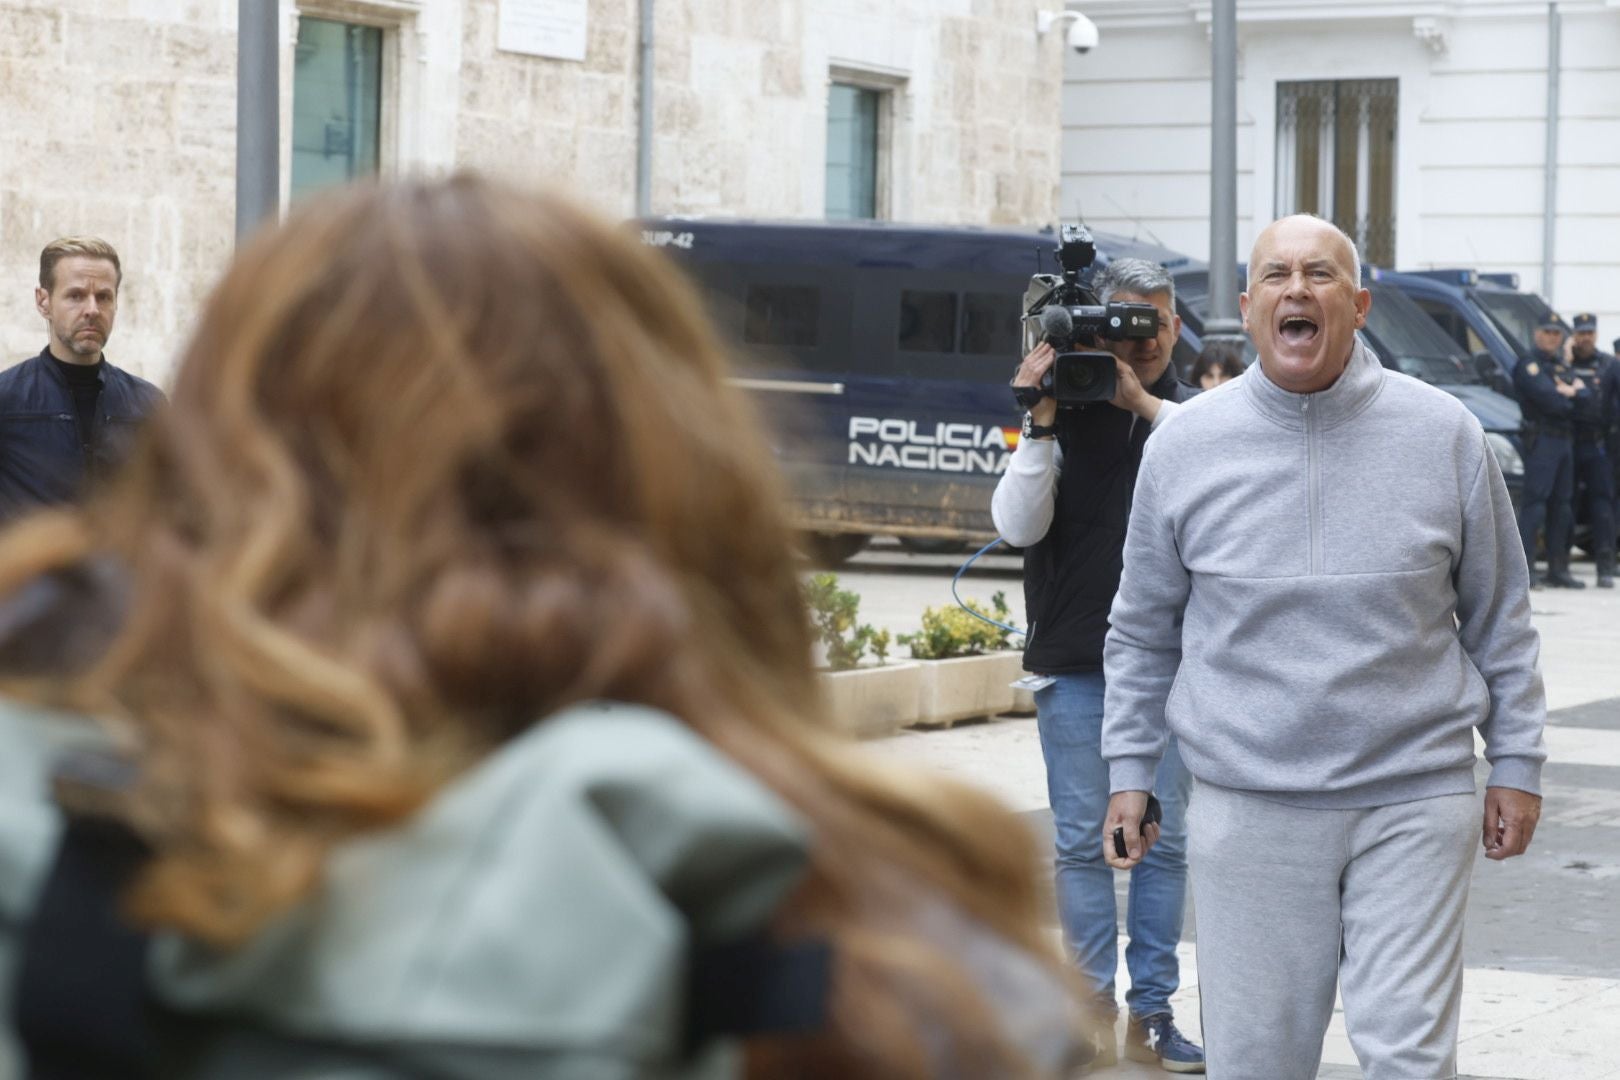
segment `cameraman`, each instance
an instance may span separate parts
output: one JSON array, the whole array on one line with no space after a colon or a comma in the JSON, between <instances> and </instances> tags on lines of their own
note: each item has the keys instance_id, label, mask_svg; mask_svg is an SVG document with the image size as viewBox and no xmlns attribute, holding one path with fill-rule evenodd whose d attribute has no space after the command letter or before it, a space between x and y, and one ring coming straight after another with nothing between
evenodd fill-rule
<instances>
[{"instance_id":1,"label":"cameraman","mask_svg":"<svg viewBox=\"0 0 1620 1080\"><path fill-rule=\"evenodd\" d=\"M1150 432L1197 390L1177 379L1169 361L1181 327L1175 312L1173 280L1163 266L1130 257L1111 262L1093 281L1100 302L1145 302L1158 310L1157 337L1104 343L1115 359L1119 387L1112 401L1062 409L1047 395L1026 413L1023 434L992 499L992 517L1007 543L1024 549L1024 584L1029 626L1023 667L1053 680L1034 694L1055 830L1058 904L1066 942L1105 1014L1116 1013L1117 921L1113 873L1103 859L1099 840L1109 799L1109 768L1099 752L1104 695L1103 647L1111 604L1120 579L1124 538L1142 452ZM1169 1000L1180 984L1176 949L1182 934L1186 878L1184 814L1191 783L1173 740L1158 771L1155 792L1164 807L1159 839L1131 872L1127 924L1129 929L1126 1056L1179 1072L1203 1072L1203 1052L1175 1028ZM1015 387L1038 387L1055 362L1054 342L1043 342L1024 358L1011 384ZM1096 1064L1118 1060L1111 1034Z\"/></svg>"}]
</instances>

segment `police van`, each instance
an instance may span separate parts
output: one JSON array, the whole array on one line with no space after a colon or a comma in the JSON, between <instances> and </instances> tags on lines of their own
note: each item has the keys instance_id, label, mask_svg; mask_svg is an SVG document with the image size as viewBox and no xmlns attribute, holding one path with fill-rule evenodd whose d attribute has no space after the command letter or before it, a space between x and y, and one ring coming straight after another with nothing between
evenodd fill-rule
<instances>
[{"instance_id":1,"label":"police van","mask_svg":"<svg viewBox=\"0 0 1620 1080\"><path fill-rule=\"evenodd\" d=\"M1533 346L1533 330L1553 311L1540 295L1520 291L1518 274L1480 273L1470 269L1440 269L1424 271L1398 272L1377 269L1372 278L1400 290L1433 319L1474 361L1478 369L1500 392L1516 397L1511 381L1515 365Z\"/></svg>"},{"instance_id":2,"label":"police van","mask_svg":"<svg viewBox=\"0 0 1620 1080\"><path fill-rule=\"evenodd\" d=\"M1033 273L1055 271L1055 233L963 227L947 228L875 223L785 223L669 218L641 222L645 242L665 250L701 283L713 318L741 360L736 381L753 392L773 436L777 456L792 485L794 518L820 560L836 563L858 552L875 535L895 536L914 551L987 542L996 535L989 511L991 494L1017 443L1021 417L1008 386L1022 353L1022 297ZM1191 261L1163 248L1099 233L1097 266L1126 255L1150 258L1174 269Z\"/></svg>"}]
</instances>

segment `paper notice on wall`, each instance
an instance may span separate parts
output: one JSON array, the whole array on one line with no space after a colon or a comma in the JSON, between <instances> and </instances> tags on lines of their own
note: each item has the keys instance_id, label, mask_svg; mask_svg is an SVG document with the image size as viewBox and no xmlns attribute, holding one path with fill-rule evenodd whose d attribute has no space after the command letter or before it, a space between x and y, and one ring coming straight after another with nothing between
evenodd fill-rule
<instances>
[{"instance_id":1,"label":"paper notice on wall","mask_svg":"<svg viewBox=\"0 0 1620 1080\"><path fill-rule=\"evenodd\" d=\"M505 51L580 61L586 57L587 0L499 0L498 49Z\"/></svg>"}]
</instances>

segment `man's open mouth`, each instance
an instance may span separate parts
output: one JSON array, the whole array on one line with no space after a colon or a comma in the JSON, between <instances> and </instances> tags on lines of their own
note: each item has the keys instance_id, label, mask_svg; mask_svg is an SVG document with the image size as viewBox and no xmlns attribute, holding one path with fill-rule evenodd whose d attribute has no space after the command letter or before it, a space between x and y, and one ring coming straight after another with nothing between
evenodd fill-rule
<instances>
[{"instance_id":1,"label":"man's open mouth","mask_svg":"<svg viewBox=\"0 0 1620 1080\"><path fill-rule=\"evenodd\" d=\"M1282 317L1279 326L1279 335L1287 344L1299 346L1309 343L1318 331L1318 323L1307 317L1296 314Z\"/></svg>"}]
</instances>

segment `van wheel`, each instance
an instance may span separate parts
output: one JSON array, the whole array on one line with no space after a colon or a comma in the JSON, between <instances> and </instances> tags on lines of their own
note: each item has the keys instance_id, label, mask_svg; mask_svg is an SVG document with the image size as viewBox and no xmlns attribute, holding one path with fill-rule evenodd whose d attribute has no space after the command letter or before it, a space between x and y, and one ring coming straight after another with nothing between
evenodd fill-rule
<instances>
[{"instance_id":1,"label":"van wheel","mask_svg":"<svg viewBox=\"0 0 1620 1080\"><path fill-rule=\"evenodd\" d=\"M841 533L805 533L800 536L801 545L809 561L818 566L835 567L843 564L866 547L871 538L868 534Z\"/></svg>"},{"instance_id":2,"label":"van wheel","mask_svg":"<svg viewBox=\"0 0 1620 1080\"><path fill-rule=\"evenodd\" d=\"M964 546L959 540L948 538L903 536L898 539L901 547L907 551L916 554L938 555L960 553Z\"/></svg>"}]
</instances>

